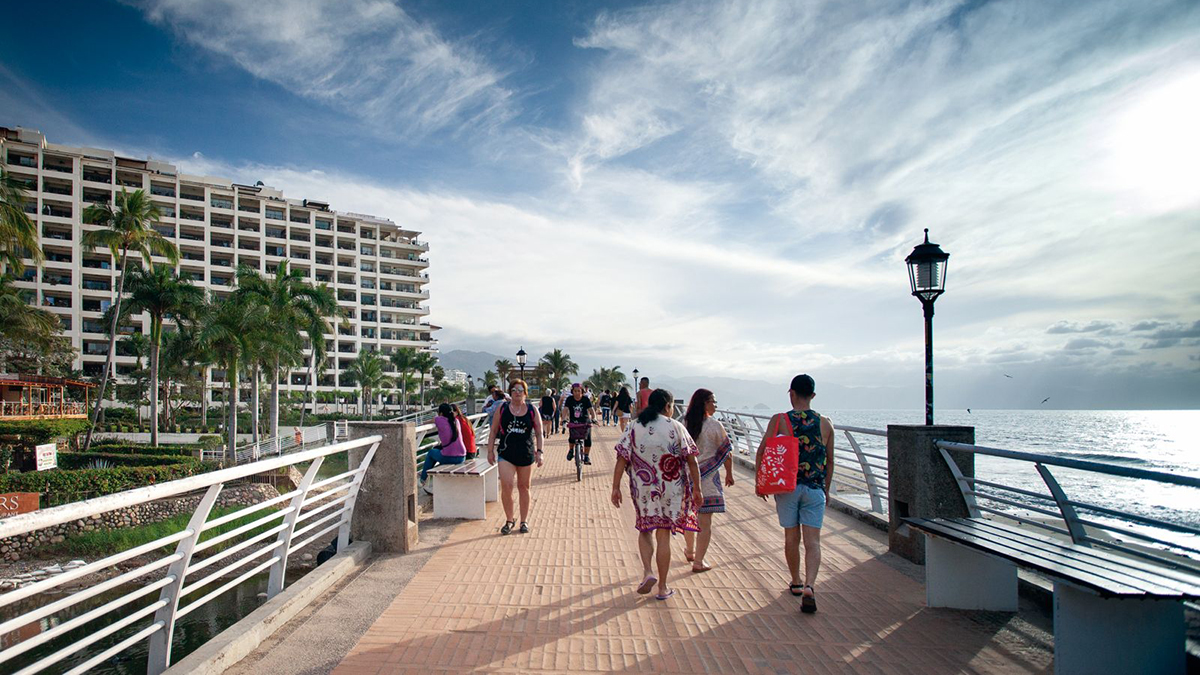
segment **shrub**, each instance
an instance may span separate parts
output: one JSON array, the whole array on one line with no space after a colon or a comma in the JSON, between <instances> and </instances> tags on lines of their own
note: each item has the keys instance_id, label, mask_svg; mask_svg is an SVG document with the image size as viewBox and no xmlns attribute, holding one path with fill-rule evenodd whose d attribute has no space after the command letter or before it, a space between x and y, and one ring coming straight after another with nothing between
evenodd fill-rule
<instances>
[{"instance_id":1,"label":"shrub","mask_svg":"<svg viewBox=\"0 0 1200 675\"><path fill-rule=\"evenodd\" d=\"M161 456L190 456L198 446L198 444L161 444L156 448L147 444L133 443L120 439L105 439L101 441L93 442L91 450L106 453L133 454Z\"/></svg>"},{"instance_id":2,"label":"shrub","mask_svg":"<svg viewBox=\"0 0 1200 675\"><path fill-rule=\"evenodd\" d=\"M87 430L89 423L87 419L46 419L42 420L10 420L0 421L0 436L20 436L20 445L31 447L35 445L46 443L61 438L70 437Z\"/></svg>"},{"instance_id":3,"label":"shrub","mask_svg":"<svg viewBox=\"0 0 1200 675\"><path fill-rule=\"evenodd\" d=\"M102 469L51 470L35 472L11 473L0 476L0 492L37 492L46 495L48 503L55 504L86 497L103 495L187 477L215 469L217 464L209 462L188 462L186 463L131 467L127 466Z\"/></svg>"},{"instance_id":4,"label":"shrub","mask_svg":"<svg viewBox=\"0 0 1200 675\"><path fill-rule=\"evenodd\" d=\"M88 468L93 461L98 460L109 462L112 467L139 467L199 463L199 460L188 455L184 456L155 455L112 452L104 452L67 452L58 454L58 464L60 469L68 470Z\"/></svg>"}]
</instances>

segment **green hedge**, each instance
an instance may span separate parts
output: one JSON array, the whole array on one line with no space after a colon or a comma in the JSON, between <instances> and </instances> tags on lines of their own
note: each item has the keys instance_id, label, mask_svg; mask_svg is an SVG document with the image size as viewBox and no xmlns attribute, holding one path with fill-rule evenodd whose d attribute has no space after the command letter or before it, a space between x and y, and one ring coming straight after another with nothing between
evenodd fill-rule
<instances>
[{"instance_id":1,"label":"green hedge","mask_svg":"<svg viewBox=\"0 0 1200 675\"><path fill-rule=\"evenodd\" d=\"M134 467L157 466L184 464L197 464L201 461L190 456L173 456L104 452L65 452L58 455L58 468L66 470L85 469L95 460L102 460L110 463L115 467Z\"/></svg>"},{"instance_id":2,"label":"green hedge","mask_svg":"<svg viewBox=\"0 0 1200 675\"><path fill-rule=\"evenodd\" d=\"M200 444L161 444L157 447L139 443L133 443L119 439L107 439L92 442L91 451L109 453L166 456L189 456L195 453L199 448Z\"/></svg>"},{"instance_id":3,"label":"green hedge","mask_svg":"<svg viewBox=\"0 0 1200 675\"><path fill-rule=\"evenodd\" d=\"M0 421L0 436L21 436L21 444L31 446L48 442L61 438L68 437L86 431L89 425L89 421L85 419L44 419L40 420L10 420Z\"/></svg>"},{"instance_id":4,"label":"green hedge","mask_svg":"<svg viewBox=\"0 0 1200 675\"><path fill-rule=\"evenodd\" d=\"M58 504L73 500L93 497L188 477L216 469L217 464L209 462L189 462L177 464L135 467L117 467L105 469L48 470L37 472L13 473L0 475L0 492L37 492L46 495L48 504Z\"/></svg>"}]
</instances>

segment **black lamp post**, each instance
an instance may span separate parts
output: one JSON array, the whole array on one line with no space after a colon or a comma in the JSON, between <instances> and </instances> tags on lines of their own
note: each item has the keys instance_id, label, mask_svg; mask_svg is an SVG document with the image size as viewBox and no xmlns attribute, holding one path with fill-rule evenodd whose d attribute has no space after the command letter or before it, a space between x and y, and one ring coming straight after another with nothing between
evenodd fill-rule
<instances>
[{"instance_id":1,"label":"black lamp post","mask_svg":"<svg viewBox=\"0 0 1200 675\"><path fill-rule=\"evenodd\" d=\"M635 396L639 385L638 377L639 373L638 369L634 368L632 372L633 376L633 384L635 391Z\"/></svg>"},{"instance_id":2,"label":"black lamp post","mask_svg":"<svg viewBox=\"0 0 1200 675\"><path fill-rule=\"evenodd\" d=\"M934 425L933 383L933 340L932 321L934 314L934 302L944 291L947 263L949 255L937 245L929 242L927 227L924 242L916 246L906 260L909 272L912 294L920 300L924 311L925 325L926 399L926 425Z\"/></svg>"},{"instance_id":3,"label":"black lamp post","mask_svg":"<svg viewBox=\"0 0 1200 675\"><path fill-rule=\"evenodd\" d=\"M521 375L521 379L524 380L524 372L527 360L527 355L525 351L522 346L516 354L517 362L519 366Z\"/></svg>"}]
</instances>

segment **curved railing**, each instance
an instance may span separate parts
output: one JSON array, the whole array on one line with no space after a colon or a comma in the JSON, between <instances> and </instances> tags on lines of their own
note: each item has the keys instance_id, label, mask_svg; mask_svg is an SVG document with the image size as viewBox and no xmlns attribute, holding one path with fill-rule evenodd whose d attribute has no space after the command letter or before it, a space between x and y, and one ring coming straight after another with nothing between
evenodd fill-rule
<instances>
[{"instance_id":1,"label":"curved railing","mask_svg":"<svg viewBox=\"0 0 1200 675\"><path fill-rule=\"evenodd\" d=\"M1097 504L1070 497L1050 467L1080 472L1075 478L1074 484L1119 481L1143 481L1139 495L1162 495L1164 491L1183 489L1189 492L1175 500L1181 503L1200 504L1200 478L1101 462L937 440L937 446L958 484L971 516L1001 518L1068 538L1075 544L1104 548L1200 575L1200 527L1132 512L1129 504ZM1018 487L978 477L964 476L949 454L954 451L1030 465L1038 476ZM1046 488L1045 492L1035 491L1039 477Z\"/></svg>"},{"instance_id":2,"label":"curved railing","mask_svg":"<svg viewBox=\"0 0 1200 675\"><path fill-rule=\"evenodd\" d=\"M833 494L875 513L882 514L887 513L888 493L888 474L886 440L881 444L877 439L886 439L886 431L857 427L835 425L836 430L845 436L849 448L835 448L835 467L833 475ZM728 431L735 452L752 463L771 416L718 409L715 415Z\"/></svg>"},{"instance_id":3,"label":"curved railing","mask_svg":"<svg viewBox=\"0 0 1200 675\"><path fill-rule=\"evenodd\" d=\"M0 651L0 672L14 672L13 659L52 641L58 648L17 670L22 675L44 671L64 672L63 660L110 636L132 629L117 642L65 671L79 674L141 642L149 640L148 674L162 673L170 663L176 621L260 573L269 572L268 598L283 590L288 556L336 531L338 551L348 546L352 514L361 483L382 437L374 436L358 439L0 520L0 538L28 535L42 529L165 498L191 494L203 494L186 527L168 535L0 595L0 609L25 600L38 605L0 623L0 636L39 622L42 632ZM211 511L226 484L307 462L299 488L214 518ZM318 480L318 473L326 457L368 447L360 466ZM144 583L99 606L71 617L71 609L78 604L139 579ZM136 567L100 582L72 591L65 590L72 581L116 567L134 559ZM88 630L89 624L114 613L127 613L121 619ZM141 607L132 603L156 593L157 600Z\"/></svg>"}]
</instances>

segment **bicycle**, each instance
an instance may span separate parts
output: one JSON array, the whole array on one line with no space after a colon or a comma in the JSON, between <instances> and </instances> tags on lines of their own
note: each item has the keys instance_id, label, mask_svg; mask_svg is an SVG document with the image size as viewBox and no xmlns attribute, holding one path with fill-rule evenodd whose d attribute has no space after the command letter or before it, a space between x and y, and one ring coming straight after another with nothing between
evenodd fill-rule
<instances>
[{"instance_id":1,"label":"bicycle","mask_svg":"<svg viewBox=\"0 0 1200 675\"><path fill-rule=\"evenodd\" d=\"M568 423L567 425L569 436L569 441L572 445L572 452L576 470L577 482L582 481L582 471L584 452L584 442L591 424L589 423L580 424Z\"/></svg>"}]
</instances>

